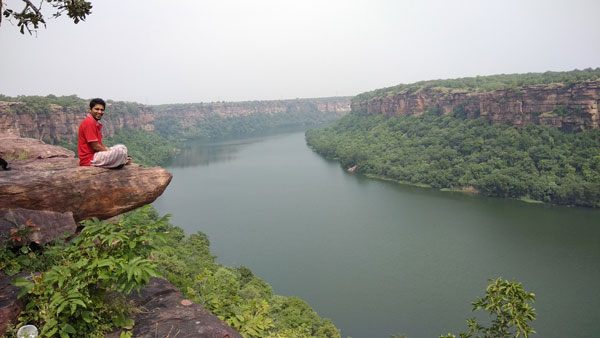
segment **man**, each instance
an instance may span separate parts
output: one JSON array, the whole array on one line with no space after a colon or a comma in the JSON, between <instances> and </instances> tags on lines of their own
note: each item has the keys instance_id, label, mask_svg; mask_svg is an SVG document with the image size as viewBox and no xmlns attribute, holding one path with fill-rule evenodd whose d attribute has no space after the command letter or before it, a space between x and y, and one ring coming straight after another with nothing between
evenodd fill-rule
<instances>
[{"instance_id":1,"label":"man","mask_svg":"<svg viewBox=\"0 0 600 338\"><path fill-rule=\"evenodd\" d=\"M104 114L106 105L105 101L99 98L90 100L88 116L84 119L80 125L78 135L78 152L80 160L79 166L95 166L105 168L119 168L131 162L131 158L127 156L127 148L123 145L116 145L110 148L107 147L102 144L102 124L99 122Z\"/></svg>"}]
</instances>

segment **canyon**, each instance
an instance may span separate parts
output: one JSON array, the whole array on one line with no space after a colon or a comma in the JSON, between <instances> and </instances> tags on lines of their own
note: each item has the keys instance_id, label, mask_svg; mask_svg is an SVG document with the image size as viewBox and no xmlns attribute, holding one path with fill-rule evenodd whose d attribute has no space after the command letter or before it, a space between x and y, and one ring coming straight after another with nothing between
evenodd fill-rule
<instances>
[{"instance_id":1,"label":"canyon","mask_svg":"<svg viewBox=\"0 0 600 338\"><path fill-rule=\"evenodd\" d=\"M111 110L111 106L118 104L107 101L107 112L102 120L104 137L111 137L118 131L125 128L150 131L154 130L156 122L162 118L170 118L183 128L216 119L223 119L236 118L253 115L271 115L291 113L319 113L328 114L334 117L340 117L350 111L350 97L336 97L334 98L302 99L267 101L223 102L184 104L156 105L145 105L133 103L126 103L128 111L115 113ZM26 102L18 102L0 101L0 129L3 135L9 135L39 139L48 143L73 142L77 134L80 123L87 113L82 101L81 107L69 106L65 107L55 104L51 104L47 112L25 111Z\"/></svg>"}]
</instances>

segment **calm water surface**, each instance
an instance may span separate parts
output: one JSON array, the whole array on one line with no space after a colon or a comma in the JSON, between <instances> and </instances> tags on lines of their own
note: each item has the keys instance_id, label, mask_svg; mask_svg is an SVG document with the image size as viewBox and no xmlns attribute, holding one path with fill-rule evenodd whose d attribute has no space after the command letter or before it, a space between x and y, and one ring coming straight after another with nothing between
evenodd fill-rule
<instances>
[{"instance_id":1,"label":"calm water surface","mask_svg":"<svg viewBox=\"0 0 600 338\"><path fill-rule=\"evenodd\" d=\"M524 203L519 201L488 198L418 188L370 179L347 173L337 163L323 159L306 147L303 132L213 144L190 144L168 169L174 176L170 186L154 205L161 214L173 213L172 222L184 228L188 234L201 231L209 235L213 252L221 264L250 267L255 274L271 284L276 294L302 297L323 317L330 318L342 332L342 337L367 338L402 333L412 338L433 337L466 329L465 319L473 316L470 303L483 295L488 278L502 277L522 282L526 290L536 293L538 318L533 325L540 337L600 337L600 211Z\"/></svg>"}]
</instances>

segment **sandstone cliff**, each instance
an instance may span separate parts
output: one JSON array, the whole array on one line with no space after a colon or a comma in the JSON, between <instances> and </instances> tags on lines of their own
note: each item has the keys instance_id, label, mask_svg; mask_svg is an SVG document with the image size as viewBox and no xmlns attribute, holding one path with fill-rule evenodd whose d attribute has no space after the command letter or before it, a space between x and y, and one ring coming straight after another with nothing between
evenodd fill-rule
<instances>
[{"instance_id":1,"label":"sandstone cliff","mask_svg":"<svg viewBox=\"0 0 600 338\"><path fill-rule=\"evenodd\" d=\"M125 112L114 113L111 109L112 104L108 102L107 113L102 119L104 137L112 137L116 131L126 128L149 130L154 130L156 119L163 117L172 117L183 127L195 125L210 118L230 118L246 116L254 114L265 114L270 115L297 112L309 112L332 113L341 116L350 111L350 97L345 97L333 98L304 99L271 101L226 102L189 104L160 105L156 106L133 104L133 108ZM11 135L45 140L51 143L64 142L75 142L80 122L88 114L83 105L79 108L69 107L65 108L55 104L51 104L47 112L27 112L23 113L26 103L0 101L0 132L4 135Z\"/></svg>"},{"instance_id":2,"label":"sandstone cliff","mask_svg":"<svg viewBox=\"0 0 600 338\"><path fill-rule=\"evenodd\" d=\"M571 85L557 84L527 86L514 89L504 89L486 92L451 91L442 89L429 88L413 91L403 91L352 103L352 110L363 110L370 114L382 114L389 116L421 114L431 108L439 108L439 113L446 114L456 112L464 114L468 118L484 118L496 123L509 122L516 126L523 126L532 123L550 126L566 130L600 129L600 81L582 82Z\"/></svg>"}]
</instances>

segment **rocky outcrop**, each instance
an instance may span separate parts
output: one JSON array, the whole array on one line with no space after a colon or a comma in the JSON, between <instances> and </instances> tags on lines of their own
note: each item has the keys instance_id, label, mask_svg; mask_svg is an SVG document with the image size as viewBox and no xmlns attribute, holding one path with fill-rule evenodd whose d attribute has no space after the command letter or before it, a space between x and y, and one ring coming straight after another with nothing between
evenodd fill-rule
<instances>
[{"instance_id":1,"label":"rocky outcrop","mask_svg":"<svg viewBox=\"0 0 600 338\"><path fill-rule=\"evenodd\" d=\"M567 130L577 130L600 129L600 82L583 82L572 85L554 84L521 87L517 89L506 89L487 92L476 92L446 91L432 88L424 89L412 92L406 91L352 103L352 110L363 110L370 114L382 114L389 116L421 114L431 108L439 108L439 112L443 114L449 114L457 111L469 118L484 118L496 123L509 122L516 126L524 126L531 123L545 125Z\"/></svg>"},{"instance_id":2,"label":"rocky outcrop","mask_svg":"<svg viewBox=\"0 0 600 338\"><path fill-rule=\"evenodd\" d=\"M104 136L109 138L113 136L115 132L124 128L150 130L154 130L156 120L163 117L172 117L176 118L177 123L184 127L194 125L200 121L205 121L210 118L231 118L259 114L273 114L297 112L311 112L332 113L341 116L350 111L350 97L340 97L338 98L300 99L292 100L232 102L224 102L189 104L179 104L154 106L146 105L135 105L131 112L124 113L111 111L111 104L108 102L107 111L102 120ZM51 103L48 112L29 112L25 107L25 103L0 101L0 132L5 135L10 135L33 138L53 142L76 142L79 125L88 113L84 105L79 108L65 108Z\"/></svg>"},{"instance_id":3,"label":"rocky outcrop","mask_svg":"<svg viewBox=\"0 0 600 338\"><path fill-rule=\"evenodd\" d=\"M61 212L72 212L75 220L79 221L93 217L101 219L106 219L137 208L150 203L160 196L173 177L170 173L160 167L144 168L140 165L132 164L116 170L93 167L79 167L77 158L49 158L45 159L30 159L11 162L12 170L0 174L0 209L13 209L17 208Z\"/></svg>"},{"instance_id":4,"label":"rocky outcrop","mask_svg":"<svg viewBox=\"0 0 600 338\"><path fill-rule=\"evenodd\" d=\"M75 221L95 217L105 219L153 202L164 190L172 178L171 174L159 167L146 168L133 164L114 170L91 167L80 167L73 153L65 149L48 145L36 140L4 136L0 141L0 153L4 156L18 159L11 161L12 171L0 171L0 236L8 237L12 228L32 226L30 240L43 245L66 231L75 232ZM202 307L184 298L175 287L162 278L152 278L150 284L140 290L140 294L133 292L128 298L144 310L136 316L133 337L187 337L242 338L240 334ZM18 299L19 288L11 285L11 281L18 276L6 276L0 272L0 336L4 334L9 323L15 323L25 304L24 299ZM119 337L121 333L115 332L107 337Z\"/></svg>"},{"instance_id":5,"label":"rocky outcrop","mask_svg":"<svg viewBox=\"0 0 600 338\"><path fill-rule=\"evenodd\" d=\"M78 162L73 153L63 148L44 144L36 140L11 137L2 137L0 141L0 154L11 154L15 157L24 159L10 161L12 171L2 171L0 178L0 210L15 209L41 210L61 213L72 212L75 221L96 217L106 219L134 209L152 202L162 193L173 176L167 171L159 167L147 168L134 164L115 170L92 167L79 167ZM24 150L27 156L22 156Z\"/></svg>"},{"instance_id":6,"label":"rocky outcrop","mask_svg":"<svg viewBox=\"0 0 600 338\"><path fill-rule=\"evenodd\" d=\"M133 337L147 338L164 337L194 338L198 337L213 338L241 338L242 336L231 328L224 322L199 305L184 298L175 287L162 278L152 278L149 285L141 289L139 297L135 291L127 298L143 310L134 318ZM109 338L119 338L120 330L105 336Z\"/></svg>"},{"instance_id":7,"label":"rocky outcrop","mask_svg":"<svg viewBox=\"0 0 600 338\"><path fill-rule=\"evenodd\" d=\"M32 158L37 159L53 158L57 157L64 158L75 158L75 154L74 152L64 148L56 146L48 145L41 141L29 138L24 138L8 135L6 136L0 136L0 157L1 157L8 161L19 159L28 159Z\"/></svg>"}]
</instances>

